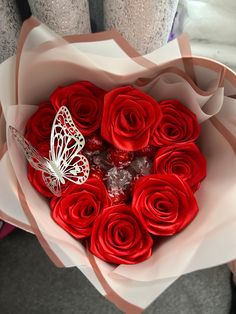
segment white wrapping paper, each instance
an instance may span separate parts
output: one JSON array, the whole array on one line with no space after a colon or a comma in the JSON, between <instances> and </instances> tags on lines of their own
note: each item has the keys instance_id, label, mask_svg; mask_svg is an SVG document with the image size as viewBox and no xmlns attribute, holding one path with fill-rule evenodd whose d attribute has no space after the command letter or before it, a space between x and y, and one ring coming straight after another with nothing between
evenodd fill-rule
<instances>
[{"instance_id":1,"label":"white wrapping paper","mask_svg":"<svg viewBox=\"0 0 236 314\"><path fill-rule=\"evenodd\" d=\"M124 311L128 313L139 313L145 308L182 274L231 261L236 258L236 204L235 200L236 190L236 98L236 74L221 64L207 59L192 57L185 36L144 57L139 56L118 34L111 32L95 35L65 38L60 38L33 18L24 24L17 56L6 61L0 65L0 101L2 107L0 153L0 218L36 234L44 249L57 266L64 267L77 266L99 291ZM133 266L122 265L115 267L106 263L91 255L82 245L63 230L52 220L48 203L36 192L27 179L26 160L12 138L5 135L10 124L23 133L26 121L37 108L38 103L49 98L50 94L57 86L74 82L80 80L88 80L105 89L126 84L131 84L145 91L158 100L172 98L178 99L192 110L197 116L202 129L199 145L207 160L207 177L195 195L199 206L199 213L195 220L182 232L162 242L147 261Z\"/></svg>"}]
</instances>

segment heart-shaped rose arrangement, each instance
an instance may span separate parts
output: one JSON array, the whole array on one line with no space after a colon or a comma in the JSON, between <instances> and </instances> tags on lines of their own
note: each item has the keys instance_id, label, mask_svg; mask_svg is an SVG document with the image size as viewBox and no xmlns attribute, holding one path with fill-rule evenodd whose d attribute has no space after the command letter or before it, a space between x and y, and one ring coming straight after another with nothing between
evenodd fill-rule
<instances>
[{"instance_id":1,"label":"heart-shaped rose arrangement","mask_svg":"<svg viewBox=\"0 0 236 314\"><path fill-rule=\"evenodd\" d=\"M90 250L93 254L108 262L118 264L133 264L141 262L148 258L152 253L153 244L161 237L174 235L188 225L197 214L198 208L194 195L206 175L206 161L195 143L200 133L200 128L195 115L177 100L165 100L158 102L150 96L131 86L118 87L107 92L87 81L81 81L68 86L57 88L52 94L49 101L39 105L38 109L26 124L25 137L38 151L44 157L49 157L51 128L57 111L63 106L68 107L75 125L85 138L86 143L82 153L89 160L90 168L90 175L86 182L80 185L67 181L62 186L62 192L60 197L55 196L47 187L40 171L28 164L28 178L32 185L44 196L49 198L53 218L61 227L78 240L86 239Z\"/></svg>"}]
</instances>

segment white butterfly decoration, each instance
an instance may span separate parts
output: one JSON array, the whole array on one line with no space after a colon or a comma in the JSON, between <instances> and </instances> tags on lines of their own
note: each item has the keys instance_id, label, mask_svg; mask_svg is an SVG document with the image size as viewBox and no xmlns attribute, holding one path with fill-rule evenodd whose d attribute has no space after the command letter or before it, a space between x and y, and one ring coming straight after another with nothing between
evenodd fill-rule
<instances>
[{"instance_id":1,"label":"white butterfly decoration","mask_svg":"<svg viewBox=\"0 0 236 314\"><path fill-rule=\"evenodd\" d=\"M83 148L85 144L85 140L83 136L76 127L73 121L70 113L66 106L62 106L57 113L53 122L50 140L50 144L49 159L42 156L39 153L14 127L9 126L9 130L15 139L20 145L30 165L36 169L42 171L42 176L45 183L52 193L57 196L61 196L61 184L65 184L67 179L68 180L77 184L83 184L88 179L89 173L89 164L86 157L79 153Z\"/></svg>"}]
</instances>

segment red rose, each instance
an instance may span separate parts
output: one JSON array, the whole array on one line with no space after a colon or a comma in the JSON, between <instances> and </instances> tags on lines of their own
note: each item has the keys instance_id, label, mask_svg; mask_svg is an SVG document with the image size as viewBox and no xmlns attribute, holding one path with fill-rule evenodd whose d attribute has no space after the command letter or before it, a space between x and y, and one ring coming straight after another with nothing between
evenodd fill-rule
<instances>
[{"instance_id":1,"label":"red rose","mask_svg":"<svg viewBox=\"0 0 236 314\"><path fill-rule=\"evenodd\" d=\"M185 182L177 176L173 175L166 175L155 174L140 178L134 186L132 205L133 210L149 232L155 235L162 236L170 236L180 231L190 223L196 215L198 211L198 207L193 193L187 183Z\"/></svg>"},{"instance_id":2,"label":"red rose","mask_svg":"<svg viewBox=\"0 0 236 314\"><path fill-rule=\"evenodd\" d=\"M185 142L194 142L198 137L200 133L200 127L197 120L196 116L186 107L176 100L167 100L159 102L163 116L151 139L151 144L155 146L165 146Z\"/></svg>"},{"instance_id":3,"label":"red rose","mask_svg":"<svg viewBox=\"0 0 236 314\"><path fill-rule=\"evenodd\" d=\"M104 210L102 214L96 219L92 232L90 249L93 254L107 262L118 264L133 264L141 262L145 260L151 256L152 250L153 240L138 219L134 214L129 206L123 205L115 205L117 206L112 206Z\"/></svg>"},{"instance_id":4,"label":"red rose","mask_svg":"<svg viewBox=\"0 0 236 314\"><path fill-rule=\"evenodd\" d=\"M56 111L62 106L67 106L72 116L74 122L77 127L82 134L86 136L91 134L95 131L100 127L103 108L103 100L105 91L91 83L86 81L82 81L70 85L65 87L58 87L53 93L50 98L53 105Z\"/></svg>"},{"instance_id":5,"label":"red rose","mask_svg":"<svg viewBox=\"0 0 236 314\"><path fill-rule=\"evenodd\" d=\"M39 147L37 146L41 143L46 141L50 141L51 130L52 126L56 113L53 107L50 102L46 102L41 104L36 112L31 116L26 125L25 134L25 138L35 147Z\"/></svg>"},{"instance_id":6,"label":"red rose","mask_svg":"<svg viewBox=\"0 0 236 314\"><path fill-rule=\"evenodd\" d=\"M42 171L37 170L34 168L28 163L27 173L28 177L29 180L32 186L42 195L46 197L50 198L54 195L53 194L48 188L44 182L42 175ZM41 143L37 148L38 152L44 157L48 158L49 154L50 146L49 141L47 142Z\"/></svg>"},{"instance_id":7,"label":"red rose","mask_svg":"<svg viewBox=\"0 0 236 314\"><path fill-rule=\"evenodd\" d=\"M101 128L101 134L106 140L117 148L124 150L133 151L141 149L147 146L153 132L157 127L162 116L159 104L153 98L139 90L129 86L122 87L116 88L107 93L104 98L104 107Z\"/></svg>"},{"instance_id":8,"label":"red rose","mask_svg":"<svg viewBox=\"0 0 236 314\"><path fill-rule=\"evenodd\" d=\"M90 236L92 229L94 223L103 210L105 208L110 205L109 197L105 186L102 181L98 179L91 178L81 185L73 184L73 183L69 185L60 198L54 196L50 202L50 206L52 210L52 216L56 223L77 239L85 238Z\"/></svg>"},{"instance_id":9,"label":"red rose","mask_svg":"<svg viewBox=\"0 0 236 314\"><path fill-rule=\"evenodd\" d=\"M206 174L206 160L199 150L197 146L193 143L182 143L184 144L179 144L161 148L158 152L154 160L153 167L153 172L163 174L174 174L180 176L180 178L187 182L193 191L196 191L199 187L201 181L205 178Z\"/></svg>"}]
</instances>

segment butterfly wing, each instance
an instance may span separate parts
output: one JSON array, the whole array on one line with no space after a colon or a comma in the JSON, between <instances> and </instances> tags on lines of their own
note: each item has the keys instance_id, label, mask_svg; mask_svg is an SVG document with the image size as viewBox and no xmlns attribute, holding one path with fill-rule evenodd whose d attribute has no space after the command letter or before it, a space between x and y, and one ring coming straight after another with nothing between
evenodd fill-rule
<instances>
[{"instance_id":1,"label":"butterfly wing","mask_svg":"<svg viewBox=\"0 0 236 314\"><path fill-rule=\"evenodd\" d=\"M77 155L75 160L72 165L70 165L65 169L64 176L66 179L77 184L82 184L88 179L89 175L89 163L86 157L82 155L78 154L80 155Z\"/></svg>"},{"instance_id":2,"label":"butterfly wing","mask_svg":"<svg viewBox=\"0 0 236 314\"><path fill-rule=\"evenodd\" d=\"M56 176L51 173L47 172L42 172L42 177L44 182L49 189L55 196L60 197L61 195L61 185L59 180Z\"/></svg>"},{"instance_id":3,"label":"butterfly wing","mask_svg":"<svg viewBox=\"0 0 236 314\"><path fill-rule=\"evenodd\" d=\"M68 109L63 106L59 110L55 118L52 128L50 148L52 149L50 154L52 162L56 165L60 172L62 177L70 181L80 184L84 183L87 179L89 174L89 164L87 158L79 153L85 145L85 140L83 136L80 132L75 125L73 121L70 113Z\"/></svg>"},{"instance_id":4,"label":"butterfly wing","mask_svg":"<svg viewBox=\"0 0 236 314\"><path fill-rule=\"evenodd\" d=\"M9 130L12 135L17 142L20 146L24 154L31 166L37 170L48 172L49 170L47 166L48 166L48 160L40 155L37 151L29 142L29 141L22 136L20 132L17 131L14 127L10 126L9 125Z\"/></svg>"},{"instance_id":5,"label":"butterfly wing","mask_svg":"<svg viewBox=\"0 0 236 314\"><path fill-rule=\"evenodd\" d=\"M87 179L89 175L89 164L87 158L79 153L86 143L83 136L76 127L73 121L69 111L66 107L62 106L59 110L54 120L52 128L50 143L50 153L49 151L50 160L41 156L33 146L14 128L10 126L9 129L13 136L20 145L29 163L37 170L42 171L42 176L44 181L47 186L56 196L60 196L61 192L60 184L64 182L63 178L75 183L80 184L84 183Z\"/></svg>"},{"instance_id":6,"label":"butterfly wing","mask_svg":"<svg viewBox=\"0 0 236 314\"><path fill-rule=\"evenodd\" d=\"M42 177L46 185L51 191L55 195L59 196L61 191L60 186L60 182L53 171L51 169L49 160L40 155L34 147L30 144L28 140L23 137L14 127L10 126L9 127L10 132L14 138L20 146L28 161L33 168L42 172Z\"/></svg>"},{"instance_id":7,"label":"butterfly wing","mask_svg":"<svg viewBox=\"0 0 236 314\"><path fill-rule=\"evenodd\" d=\"M70 113L66 106L62 106L57 113L52 128L50 145L51 153L51 159L54 161L59 161L59 162L67 160L68 162L74 157L73 155L77 154L81 151L85 144L85 140L83 136L80 132L75 125L73 121Z\"/></svg>"}]
</instances>

